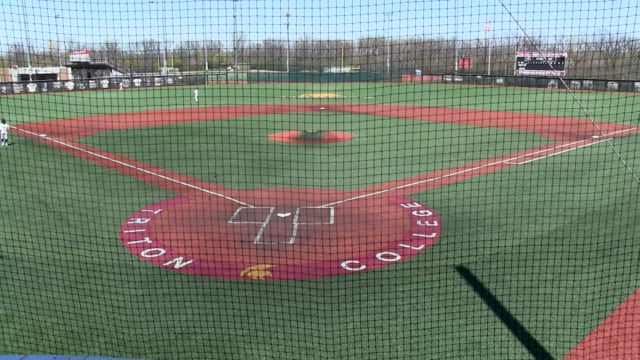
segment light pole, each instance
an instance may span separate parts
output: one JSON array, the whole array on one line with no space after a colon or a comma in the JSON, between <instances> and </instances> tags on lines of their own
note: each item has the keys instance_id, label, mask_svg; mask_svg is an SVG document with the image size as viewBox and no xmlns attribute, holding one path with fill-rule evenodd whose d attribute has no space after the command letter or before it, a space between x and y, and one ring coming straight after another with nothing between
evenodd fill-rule
<instances>
[{"instance_id":1,"label":"light pole","mask_svg":"<svg viewBox=\"0 0 640 360\"><path fill-rule=\"evenodd\" d=\"M204 54L204 58L205 78L204 80L205 86L208 82L208 75L209 69L208 58L208 54L207 49L208 45L206 40L207 36L207 28L208 20L207 16L208 14L205 10L205 3L207 2L203 2L203 20L204 34L203 38Z\"/></svg>"},{"instance_id":2,"label":"light pole","mask_svg":"<svg viewBox=\"0 0 640 360\"><path fill-rule=\"evenodd\" d=\"M454 34L453 44L454 52L454 75L458 75L458 50L456 42L457 38L457 25ZM458 6L454 7L454 22L458 21L457 7Z\"/></svg>"},{"instance_id":3,"label":"light pole","mask_svg":"<svg viewBox=\"0 0 640 360\"><path fill-rule=\"evenodd\" d=\"M487 21L483 26L483 29L485 33L485 42L488 49L487 50L488 55L487 56L487 75L490 76L491 74L491 42L489 36L489 34L491 30L491 21Z\"/></svg>"},{"instance_id":4,"label":"light pole","mask_svg":"<svg viewBox=\"0 0 640 360\"><path fill-rule=\"evenodd\" d=\"M162 31L163 37L163 66L161 70L161 75L166 75L167 73L167 40L166 31L165 6L164 8L165 3L163 0L155 1L153 0L149 2L157 5L158 13L160 10L160 6L159 4L161 1L162 5L162 21L163 33Z\"/></svg>"},{"instance_id":5,"label":"light pole","mask_svg":"<svg viewBox=\"0 0 640 360\"><path fill-rule=\"evenodd\" d=\"M60 32L58 20L62 18L61 15L57 14L53 17L56 19L56 27L59 29L56 29L56 37L58 58L58 64L60 69L62 66L61 56L60 45L60 39L59 30Z\"/></svg>"},{"instance_id":6,"label":"light pole","mask_svg":"<svg viewBox=\"0 0 640 360\"><path fill-rule=\"evenodd\" d=\"M237 68L237 19L236 4L237 0L233 0L233 53L233 69L236 70Z\"/></svg>"},{"instance_id":7,"label":"light pole","mask_svg":"<svg viewBox=\"0 0 640 360\"><path fill-rule=\"evenodd\" d=\"M289 11L287 10L284 14L286 21L287 40L286 43L286 72L288 73L290 72L289 61L290 36L289 29L290 23L289 19L291 15Z\"/></svg>"},{"instance_id":8,"label":"light pole","mask_svg":"<svg viewBox=\"0 0 640 360\"><path fill-rule=\"evenodd\" d=\"M26 42L27 43L26 48L26 53L27 61L29 72L29 80L31 83L32 79L32 69L30 55L30 41L28 36L28 32L26 28L26 19L27 21L25 6L24 0L22 0L22 7L21 7L23 19L23 24L24 28L23 29Z\"/></svg>"},{"instance_id":9,"label":"light pole","mask_svg":"<svg viewBox=\"0 0 640 360\"><path fill-rule=\"evenodd\" d=\"M458 73L458 50L456 42L456 38L455 36L453 40L454 54L454 75L457 75Z\"/></svg>"},{"instance_id":10,"label":"light pole","mask_svg":"<svg viewBox=\"0 0 640 360\"><path fill-rule=\"evenodd\" d=\"M205 39L204 48L204 55L205 59L204 63L205 73L205 84L209 83L208 82L208 76L209 68L208 61L207 44Z\"/></svg>"},{"instance_id":11,"label":"light pole","mask_svg":"<svg viewBox=\"0 0 640 360\"><path fill-rule=\"evenodd\" d=\"M386 60L386 66L387 76L390 77L391 55L391 48L390 50L391 45L390 41L384 41L388 44L385 44ZM385 23L389 23L392 20L393 12L387 12L389 13L385 13L385 19L386 19ZM387 29L385 33L385 40L388 33L389 35L390 30L387 25L384 27L387 28Z\"/></svg>"},{"instance_id":12,"label":"light pole","mask_svg":"<svg viewBox=\"0 0 640 360\"><path fill-rule=\"evenodd\" d=\"M165 2L166 1L162 0L162 15L163 37L164 48L163 53L163 69L162 73L163 75L167 75L167 51L168 46L166 30L166 15Z\"/></svg>"}]
</instances>

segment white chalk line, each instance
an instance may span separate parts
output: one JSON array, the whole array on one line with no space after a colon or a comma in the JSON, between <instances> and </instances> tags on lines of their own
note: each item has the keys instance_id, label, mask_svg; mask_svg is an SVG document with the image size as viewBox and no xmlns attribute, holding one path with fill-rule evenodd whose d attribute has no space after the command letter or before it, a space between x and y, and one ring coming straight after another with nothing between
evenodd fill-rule
<instances>
[{"instance_id":1,"label":"white chalk line","mask_svg":"<svg viewBox=\"0 0 640 360\"><path fill-rule=\"evenodd\" d=\"M414 182L368 193L325 204L319 206L321 207L331 207L348 202L354 201L416 186L437 181L471 172L504 164L513 166L526 164L582 148L594 145L608 141L611 136L635 130L638 129L634 127L616 131L601 136L602 140L592 139L585 139L559 145L549 149L539 150L506 159L485 164L457 171L443 175ZM519 162L514 162L514 160L531 157L543 153L547 154ZM557 151L559 149L563 150Z\"/></svg>"},{"instance_id":2,"label":"white chalk line","mask_svg":"<svg viewBox=\"0 0 640 360\"><path fill-rule=\"evenodd\" d=\"M252 205L221 193L217 192L192 184L143 168L98 153L84 149L80 147L50 137L44 134L40 134L30 131L18 128L16 129L35 137L39 137L57 144L83 153L100 159L105 160L124 167L149 175L195 190L211 195L222 198L243 206L250 207L255 207Z\"/></svg>"},{"instance_id":3,"label":"white chalk line","mask_svg":"<svg viewBox=\"0 0 640 360\"><path fill-rule=\"evenodd\" d=\"M537 161L571 151L594 145L608 141L611 136L635 130L635 127L620 130L606 134L601 136L602 140L594 141L597 139L586 139L558 145L553 148L533 151L529 153L490 163L470 168L431 178L368 193L317 206L321 208L333 207L337 205L383 194L416 186L479 170L504 164L509 165L522 165ZM164 175L97 153L67 143L50 137L41 135L27 130L17 128L17 130L27 133L33 136L38 136L55 143L110 162L122 166L171 182L214 196L220 197L246 207L254 207L253 205L218 192L213 191ZM530 157L545 153L546 155L531 158ZM524 161L515 161L522 158L530 158ZM559 151L554 151L558 149L563 149Z\"/></svg>"},{"instance_id":4,"label":"white chalk line","mask_svg":"<svg viewBox=\"0 0 640 360\"><path fill-rule=\"evenodd\" d=\"M309 226L320 225L334 225L335 221L335 208L310 207L304 206L306 207L297 207L294 213L291 221L292 227L291 234L287 241L279 243L291 245L295 243L297 239L299 229L301 225ZM263 221L250 220L244 221L235 220L243 210L248 209L248 207L239 207L227 222L231 224L261 224L253 241L254 244L274 244L262 241L267 227L271 224L274 213L277 215L276 220L280 217L287 218L292 215L290 212L284 213L275 213L276 207L252 207L253 210L269 209ZM305 222L300 222L301 212L310 209L318 209L329 210L329 221Z\"/></svg>"}]
</instances>

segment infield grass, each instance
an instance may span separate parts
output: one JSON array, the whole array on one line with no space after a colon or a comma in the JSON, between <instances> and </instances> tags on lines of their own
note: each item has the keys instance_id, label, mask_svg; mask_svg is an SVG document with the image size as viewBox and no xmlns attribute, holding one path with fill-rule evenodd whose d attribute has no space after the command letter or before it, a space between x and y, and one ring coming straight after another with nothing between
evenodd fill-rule
<instances>
[{"instance_id":1,"label":"infield grass","mask_svg":"<svg viewBox=\"0 0 640 360\"><path fill-rule=\"evenodd\" d=\"M538 146L552 142L535 134L494 128L469 126L347 113L287 113L225 120L180 124L160 127L102 132L83 141L87 144L176 172L237 189L248 189L264 187L312 187L351 190L406 178ZM268 139L269 135L280 132L306 129L335 130L347 132L355 136L352 141L334 144L297 144L276 142Z\"/></svg>"}]
</instances>

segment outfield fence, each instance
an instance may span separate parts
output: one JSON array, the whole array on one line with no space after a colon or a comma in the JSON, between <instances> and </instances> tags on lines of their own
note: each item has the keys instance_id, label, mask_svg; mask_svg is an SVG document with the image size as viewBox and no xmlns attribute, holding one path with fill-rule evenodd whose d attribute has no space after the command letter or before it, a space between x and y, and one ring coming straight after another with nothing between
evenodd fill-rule
<instances>
[{"instance_id":1,"label":"outfield fence","mask_svg":"<svg viewBox=\"0 0 640 360\"><path fill-rule=\"evenodd\" d=\"M384 77L379 73L367 73L355 72L338 74L322 73L307 73L256 72L252 73L235 73L231 75L226 73L167 76L156 75L152 76L139 76L81 80L54 81L14 82L0 83L0 95L79 91L88 90L125 90L130 89L175 86L204 86L212 84L246 84L269 83L329 83L352 82L395 82L410 83L497 86L508 86L536 88L603 91L640 92L640 81L588 79L565 78L561 80L554 77L541 77L466 75L438 74L420 75L401 75Z\"/></svg>"}]
</instances>

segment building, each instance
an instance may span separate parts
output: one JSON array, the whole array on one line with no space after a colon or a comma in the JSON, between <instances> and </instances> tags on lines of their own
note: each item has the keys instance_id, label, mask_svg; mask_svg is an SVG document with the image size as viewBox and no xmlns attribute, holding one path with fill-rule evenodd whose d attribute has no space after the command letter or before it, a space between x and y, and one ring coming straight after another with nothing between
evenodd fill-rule
<instances>
[{"instance_id":1,"label":"building","mask_svg":"<svg viewBox=\"0 0 640 360\"><path fill-rule=\"evenodd\" d=\"M0 69L0 82L11 82L15 83L22 82L65 81L74 80L89 80L121 77L126 76L124 72L109 64L106 60L98 61L92 60L90 51L86 50L71 52L69 56L69 63L63 66L45 67L21 67L14 65L10 68Z\"/></svg>"},{"instance_id":2,"label":"building","mask_svg":"<svg viewBox=\"0 0 640 360\"><path fill-rule=\"evenodd\" d=\"M108 63L108 60L92 60L90 51L86 50L82 50L80 51L71 51L69 58L69 64L65 65L71 70L71 78L77 80L87 80L122 77L125 76L125 72Z\"/></svg>"}]
</instances>

